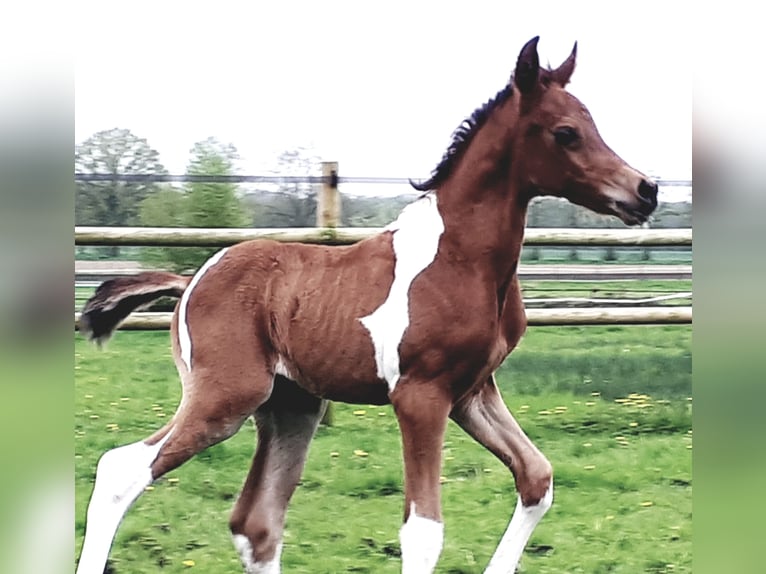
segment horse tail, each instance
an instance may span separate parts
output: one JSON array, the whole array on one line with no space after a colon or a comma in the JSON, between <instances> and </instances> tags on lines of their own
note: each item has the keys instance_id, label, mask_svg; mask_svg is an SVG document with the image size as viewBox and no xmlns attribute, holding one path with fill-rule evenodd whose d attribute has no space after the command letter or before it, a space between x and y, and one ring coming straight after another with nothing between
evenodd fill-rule
<instances>
[{"instance_id":1,"label":"horse tail","mask_svg":"<svg viewBox=\"0 0 766 574\"><path fill-rule=\"evenodd\" d=\"M193 277L164 272L145 272L133 276L116 278L103 282L97 289L94 295L86 302L79 320L79 329L84 336L100 345L109 339L116 328L129 314L163 296L181 297Z\"/></svg>"}]
</instances>

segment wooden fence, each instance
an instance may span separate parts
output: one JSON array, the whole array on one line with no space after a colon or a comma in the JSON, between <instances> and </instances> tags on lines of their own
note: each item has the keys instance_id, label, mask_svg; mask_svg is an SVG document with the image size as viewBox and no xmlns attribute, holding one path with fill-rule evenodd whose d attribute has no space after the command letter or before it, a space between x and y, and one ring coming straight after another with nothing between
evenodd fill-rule
<instances>
[{"instance_id":1,"label":"wooden fence","mask_svg":"<svg viewBox=\"0 0 766 574\"><path fill-rule=\"evenodd\" d=\"M328 227L312 229L217 229L75 227L75 245L166 246L229 246L248 239L263 238L286 242L302 242L329 245L351 244L381 232L379 228L338 228ZM569 246L576 245L602 246L609 245L632 246L692 246L692 229L540 229L526 230L525 245L538 246ZM533 309L527 309L529 325L661 324L692 323L692 306L658 306L654 307ZM168 329L170 314L157 313L135 313L121 325L121 329Z\"/></svg>"},{"instance_id":2,"label":"wooden fence","mask_svg":"<svg viewBox=\"0 0 766 574\"><path fill-rule=\"evenodd\" d=\"M692 308L688 306L659 306L654 307L590 308L565 308L527 309L526 313L529 326L559 326L616 324L629 325L685 324L692 323ZM120 329L127 330L169 330L172 312L139 312L131 315L121 324ZM78 328L80 313L75 313L75 328Z\"/></svg>"},{"instance_id":3,"label":"wooden fence","mask_svg":"<svg viewBox=\"0 0 766 574\"><path fill-rule=\"evenodd\" d=\"M349 245L379 233L381 228L338 228L341 217L341 202L338 187L338 164L334 162L322 162L322 177L316 179L322 185L318 195L316 228L254 229L233 229L114 227L75 227L75 246L192 246L225 247L247 240L259 238L285 242L298 242L328 245ZM679 246L688 247L692 245L692 229L580 229L528 228L525 233L525 246ZM657 324L692 323L692 306L660 306L654 307L530 309L527 313L529 325ZM169 329L170 313L135 313L121 325L121 329ZM98 179L121 179L125 176L98 175ZM79 174L76 179L86 181L95 178ZM75 328L78 328L79 313L75 313ZM146 178L156 179L156 176L140 176Z\"/></svg>"},{"instance_id":4,"label":"wooden fence","mask_svg":"<svg viewBox=\"0 0 766 574\"><path fill-rule=\"evenodd\" d=\"M172 246L223 247L253 239L269 239L282 242L298 242L328 245L345 245L352 244L380 233L383 228L343 228L330 226L315 228L214 228L93 227L77 226L75 230L75 244L83 246ZM632 247L655 246L680 246L687 247L692 245L692 229L612 229L596 228L592 229L578 228L526 228L524 246L615 246Z\"/></svg>"}]
</instances>

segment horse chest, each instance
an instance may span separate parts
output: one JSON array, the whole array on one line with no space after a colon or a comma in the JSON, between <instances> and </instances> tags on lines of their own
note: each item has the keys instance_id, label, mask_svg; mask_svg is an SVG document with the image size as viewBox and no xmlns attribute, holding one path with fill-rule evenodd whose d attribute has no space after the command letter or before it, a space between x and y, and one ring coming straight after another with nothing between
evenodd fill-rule
<instances>
[{"instance_id":1,"label":"horse chest","mask_svg":"<svg viewBox=\"0 0 766 574\"><path fill-rule=\"evenodd\" d=\"M511 297L511 304L505 306L504 311L498 322L496 334L488 348L486 359L486 368L482 369L477 378L477 383L481 383L490 374L495 371L515 348L526 330L527 322L525 313L519 293L518 304L515 297Z\"/></svg>"}]
</instances>

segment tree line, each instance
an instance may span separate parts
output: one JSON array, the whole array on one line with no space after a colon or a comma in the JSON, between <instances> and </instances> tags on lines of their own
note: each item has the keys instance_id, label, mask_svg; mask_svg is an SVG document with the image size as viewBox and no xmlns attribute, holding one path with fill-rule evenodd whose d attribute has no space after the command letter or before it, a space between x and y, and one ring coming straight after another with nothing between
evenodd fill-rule
<instances>
[{"instance_id":1,"label":"tree line","mask_svg":"<svg viewBox=\"0 0 766 574\"><path fill-rule=\"evenodd\" d=\"M75 224L87 226L229 227L314 227L316 222L317 184L290 182L277 185L244 186L228 183L187 182L179 186L161 183L112 181L92 182L77 181L76 185ZM75 147L75 171L80 173L158 175L168 174L157 151L144 139L125 129L116 128L97 132ZM539 198L532 203L528 215L528 225L532 227L619 227L623 225L614 218L604 217L556 198ZM381 227L391 222L415 195L405 194L393 197L361 197L343 194L341 226ZM235 146L210 137L193 145L186 171L186 175L235 175L239 155ZM213 253L215 248L145 248L140 250L140 258L147 264L179 270L193 269ZM295 176L316 176L321 174L321 160L310 149L298 147L279 154L272 175ZM691 227L691 203L660 204L652 223L653 227ZM107 257L118 257L120 248L105 248ZM536 254L533 249L527 254L534 259ZM79 248L82 255L88 248Z\"/></svg>"}]
</instances>

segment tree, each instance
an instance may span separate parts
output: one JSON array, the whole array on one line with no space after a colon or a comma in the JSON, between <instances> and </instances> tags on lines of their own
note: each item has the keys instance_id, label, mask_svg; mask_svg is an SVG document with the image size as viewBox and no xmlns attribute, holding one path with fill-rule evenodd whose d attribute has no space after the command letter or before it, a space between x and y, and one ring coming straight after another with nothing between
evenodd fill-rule
<instances>
[{"instance_id":1,"label":"tree","mask_svg":"<svg viewBox=\"0 0 766 574\"><path fill-rule=\"evenodd\" d=\"M392 197L384 197L376 196L368 197L343 194L342 198L343 204L341 223L343 227L383 227L395 220L405 206L413 201L413 197L409 195L403 195Z\"/></svg>"},{"instance_id":2,"label":"tree","mask_svg":"<svg viewBox=\"0 0 766 574\"><path fill-rule=\"evenodd\" d=\"M97 133L75 147L75 171L83 173L108 174L112 175L125 174L157 175L167 173L159 159L159 153L149 145L145 139L136 136L126 129L115 128ZM75 225L123 226L134 225L137 221L141 202L157 188L156 183L105 181L103 182L79 182L76 189L75 216Z\"/></svg>"},{"instance_id":3,"label":"tree","mask_svg":"<svg viewBox=\"0 0 766 574\"><path fill-rule=\"evenodd\" d=\"M154 227L185 227L186 198L184 192L172 186L165 186L145 199L141 205L139 218L142 225ZM168 267L174 270L182 270L191 264L188 251L182 248L149 247L141 250L140 259L143 263L153 267Z\"/></svg>"},{"instance_id":4,"label":"tree","mask_svg":"<svg viewBox=\"0 0 766 574\"><path fill-rule=\"evenodd\" d=\"M168 187L149 197L142 203L140 219L143 225L169 227L245 227L249 222L242 204L237 194L237 184L225 183L187 182L182 190ZM233 175L238 157L236 148L230 144L224 144L212 137L195 144L191 151L192 157L187 168L187 175ZM216 252L218 248L190 248L154 248L145 250L142 256L143 261L154 266L166 266L176 271L188 271L196 269Z\"/></svg>"},{"instance_id":5,"label":"tree","mask_svg":"<svg viewBox=\"0 0 766 574\"><path fill-rule=\"evenodd\" d=\"M190 227L239 227L247 225L248 221L237 193L237 185L230 183L217 183L191 182L184 185L188 200L185 224ZM211 137L195 144L191 151L192 158L187 169L187 175L234 175L235 164L239 157L236 148L231 144L224 144Z\"/></svg>"},{"instance_id":6,"label":"tree","mask_svg":"<svg viewBox=\"0 0 766 574\"><path fill-rule=\"evenodd\" d=\"M316 226L317 190L318 184L290 182L281 182L278 187L275 198L263 209L254 215L253 224L257 227L312 227ZM313 151L302 146L282 152L277 158L276 167L271 171L275 176L321 176L321 160Z\"/></svg>"}]
</instances>

